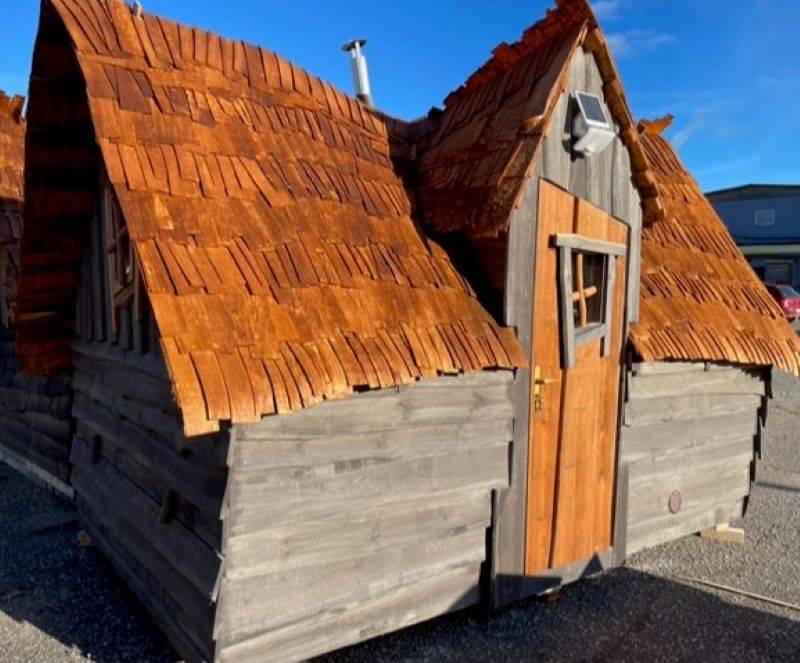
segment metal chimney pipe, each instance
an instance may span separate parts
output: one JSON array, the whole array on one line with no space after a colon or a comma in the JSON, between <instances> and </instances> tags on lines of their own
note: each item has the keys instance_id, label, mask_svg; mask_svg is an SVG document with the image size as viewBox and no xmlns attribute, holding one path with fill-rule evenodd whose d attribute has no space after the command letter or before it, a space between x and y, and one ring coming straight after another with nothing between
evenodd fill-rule
<instances>
[{"instance_id":1,"label":"metal chimney pipe","mask_svg":"<svg viewBox=\"0 0 800 663\"><path fill-rule=\"evenodd\" d=\"M360 100L369 106L374 108L374 104L372 96L366 57L362 54L362 49L366 44L366 40L362 38L358 38L348 42L342 46L342 50L351 54L351 66L356 96Z\"/></svg>"}]
</instances>

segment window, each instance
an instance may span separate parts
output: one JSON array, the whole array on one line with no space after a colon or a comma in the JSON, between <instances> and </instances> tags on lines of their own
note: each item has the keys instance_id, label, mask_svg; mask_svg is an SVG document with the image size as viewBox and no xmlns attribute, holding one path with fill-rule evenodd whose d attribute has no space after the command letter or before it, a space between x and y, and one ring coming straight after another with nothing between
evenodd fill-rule
<instances>
[{"instance_id":1,"label":"window","mask_svg":"<svg viewBox=\"0 0 800 663\"><path fill-rule=\"evenodd\" d=\"M575 234L559 234L554 236L554 243L558 250L559 270L559 289L562 348L564 369L575 365L575 349L600 338L603 357L610 353L610 336L613 309L610 294L615 292L616 258L626 255L626 246L592 239Z\"/></svg>"},{"instance_id":2,"label":"window","mask_svg":"<svg viewBox=\"0 0 800 663\"><path fill-rule=\"evenodd\" d=\"M103 189L102 204L102 209L104 237L107 259L107 269L110 304L110 315L112 330L116 334L119 330L120 312L133 302L136 276L132 244L122 211L111 187L107 186Z\"/></svg>"},{"instance_id":3,"label":"window","mask_svg":"<svg viewBox=\"0 0 800 663\"><path fill-rule=\"evenodd\" d=\"M584 329L592 325L602 323L604 286L607 261L607 256L602 254L579 251L572 251L572 258L573 263L572 268L574 289L572 294L574 326L576 330Z\"/></svg>"},{"instance_id":4,"label":"window","mask_svg":"<svg viewBox=\"0 0 800 663\"><path fill-rule=\"evenodd\" d=\"M760 209L755 212L754 221L755 226L771 226L775 225L776 217L776 210L772 208Z\"/></svg>"}]
</instances>

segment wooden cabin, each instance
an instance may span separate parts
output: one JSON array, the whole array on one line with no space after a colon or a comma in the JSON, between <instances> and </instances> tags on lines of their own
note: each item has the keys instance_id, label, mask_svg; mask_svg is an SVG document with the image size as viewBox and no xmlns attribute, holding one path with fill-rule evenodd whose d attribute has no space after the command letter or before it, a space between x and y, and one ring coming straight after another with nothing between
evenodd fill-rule
<instances>
[{"instance_id":1,"label":"wooden cabin","mask_svg":"<svg viewBox=\"0 0 800 663\"><path fill-rule=\"evenodd\" d=\"M21 374L15 356L15 326L21 237L23 232L23 217L22 213L25 121L23 117L24 98L20 96L10 97L0 91L0 459L43 486L65 496L72 495L68 485L70 430L70 375L34 376Z\"/></svg>"},{"instance_id":2,"label":"wooden cabin","mask_svg":"<svg viewBox=\"0 0 800 663\"><path fill-rule=\"evenodd\" d=\"M477 602L481 599L493 490L507 485L513 412L508 393L514 369L526 363L515 334L489 316L446 253L412 220L412 195L401 175L412 154L413 129L378 114L269 51L145 14L137 17L119 0L44 0L33 61L26 156L26 224L19 301L19 359L31 373L71 370L74 396L71 480L78 509L91 536L185 657L191 660L286 660L306 657Z\"/></svg>"},{"instance_id":3,"label":"wooden cabin","mask_svg":"<svg viewBox=\"0 0 800 663\"><path fill-rule=\"evenodd\" d=\"M80 515L95 542L188 660L291 660L309 657L479 602L508 603L619 563L642 540L646 492L636 488L647 453L654 468L653 446L636 451L637 426L649 422L636 406L638 380L693 361L733 361L760 385L760 366L799 356L770 308L760 310L762 336L785 354L732 358L661 355L660 328L670 321L671 299L639 295L643 227L667 216L647 145L650 138L634 123L605 40L585 0L563 0L515 44L499 46L485 65L428 117L410 124L376 112L267 50L139 12L119 0L43 0L31 80L25 167L25 223L18 304L18 354L27 373L68 373L72 390L71 481ZM577 112L602 124L598 144L574 139ZM686 309L690 329L707 310Z\"/></svg>"}]
</instances>

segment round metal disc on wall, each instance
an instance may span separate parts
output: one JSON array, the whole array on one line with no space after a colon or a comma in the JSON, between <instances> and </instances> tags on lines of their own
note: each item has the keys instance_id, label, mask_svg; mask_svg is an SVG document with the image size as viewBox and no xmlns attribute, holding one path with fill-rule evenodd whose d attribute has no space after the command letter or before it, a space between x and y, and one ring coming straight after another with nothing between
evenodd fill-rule
<instances>
[{"instance_id":1,"label":"round metal disc on wall","mask_svg":"<svg viewBox=\"0 0 800 663\"><path fill-rule=\"evenodd\" d=\"M668 506L670 513L674 514L678 513L681 507L682 503L682 494L678 491L673 491L670 495L668 501Z\"/></svg>"}]
</instances>

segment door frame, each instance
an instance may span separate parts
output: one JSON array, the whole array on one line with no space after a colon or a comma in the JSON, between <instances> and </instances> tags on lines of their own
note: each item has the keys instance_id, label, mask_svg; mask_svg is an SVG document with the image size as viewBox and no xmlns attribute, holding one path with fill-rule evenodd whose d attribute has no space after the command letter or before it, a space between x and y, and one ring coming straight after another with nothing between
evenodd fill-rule
<instances>
[{"instance_id":1,"label":"door frame","mask_svg":"<svg viewBox=\"0 0 800 663\"><path fill-rule=\"evenodd\" d=\"M487 603L496 608L539 594L603 570L619 566L626 558L625 537L627 518L627 478L624 468L619 467L619 433L622 420L627 370L620 370L619 413L617 420L616 447L612 523L613 546L600 554L577 562L566 568L552 569L546 573L529 576L524 574L525 530L527 503L528 413L530 386L530 370L525 368L517 370L512 392L515 412L514 439L510 452L510 488L494 491L489 573L487 580ZM526 352L532 347L532 299L534 287L534 266L538 220L539 190L543 181L571 193L540 171L533 174L526 182L522 197L509 222L505 314L506 322L515 326ZM636 256L641 234L638 218L633 214L629 219L620 219L629 229L630 257L626 284L629 294L624 303L623 329L627 330L636 308L629 291L639 284L639 264ZM524 283L522 274L525 269L530 270L530 280ZM531 299L526 306L524 292L529 287ZM631 347L625 339L626 350Z\"/></svg>"}]
</instances>

